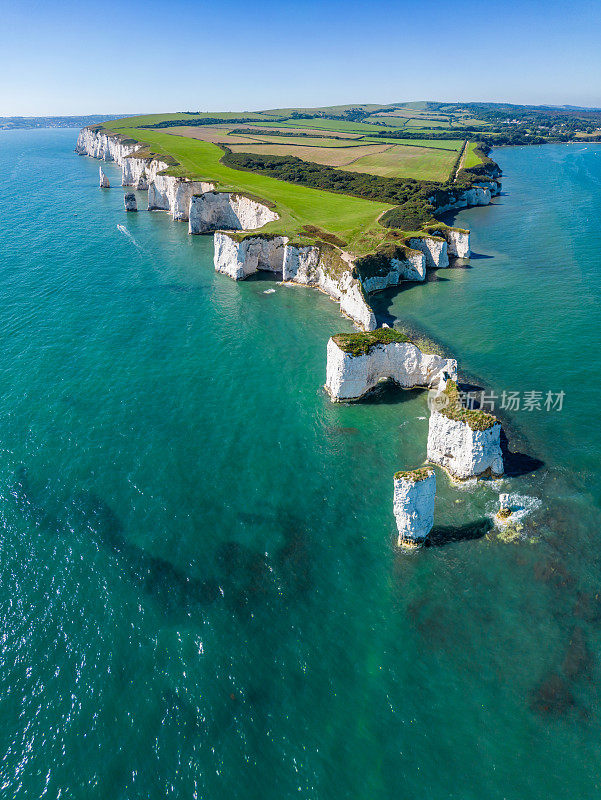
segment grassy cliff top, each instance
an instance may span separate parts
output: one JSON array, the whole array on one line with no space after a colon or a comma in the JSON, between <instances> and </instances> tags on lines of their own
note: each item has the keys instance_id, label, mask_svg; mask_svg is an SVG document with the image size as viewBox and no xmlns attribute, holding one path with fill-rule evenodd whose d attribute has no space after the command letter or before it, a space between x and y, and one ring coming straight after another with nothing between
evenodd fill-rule
<instances>
[{"instance_id":1,"label":"grassy cliff top","mask_svg":"<svg viewBox=\"0 0 601 800\"><path fill-rule=\"evenodd\" d=\"M306 226L317 227L345 242L351 252L369 252L376 248L387 232L378 223L378 217L393 206L389 204L302 186L253 172L234 169L221 163L224 152L218 145L200 140L176 135L163 129L140 129L121 126L128 120L116 120L104 127L127 138L134 138L147 146L147 152L170 155L179 164L169 169L170 175L214 182L218 190L237 192L263 200L269 207L277 209L280 218L262 228L262 232L277 235L306 235Z\"/></svg>"},{"instance_id":2,"label":"grassy cliff top","mask_svg":"<svg viewBox=\"0 0 601 800\"><path fill-rule=\"evenodd\" d=\"M411 470L399 471L394 474L394 478L398 480L403 479L408 479L417 482L424 480L434 473L433 468L422 467Z\"/></svg>"},{"instance_id":3,"label":"grassy cliff top","mask_svg":"<svg viewBox=\"0 0 601 800\"><path fill-rule=\"evenodd\" d=\"M144 145L139 157L154 156L168 163L167 175L214 182L217 190L246 194L277 210L280 218L261 229L267 234L311 238L310 229L319 229L322 241L339 241L339 246L358 257L395 243L400 231L419 231L434 218L426 196L449 185L437 182L449 177L445 159L454 161L466 139L435 139L424 130L409 140L385 142L372 135L388 131L395 135L405 130L409 119L372 116L394 110L418 117L421 111L405 104L389 106L345 106L317 109L286 109L264 112L183 112L132 117L104 122L99 126L103 131ZM311 139L310 133L329 133L333 139ZM438 178L432 179L437 164L444 164ZM392 220L389 213L402 207Z\"/></svg>"},{"instance_id":4,"label":"grassy cliff top","mask_svg":"<svg viewBox=\"0 0 601 800\"><path fill-rule=\"evenodd\" d=\"M343 351L353 356L359 356L368 354L373 347L397 342L400 343L411 343L411 340L404 334L390 328L380 328L370 332L363 333L336 334L331 338Z\"/></svg>"},{"instance_id":5,"label":"grassy cliff top","mask_svg":"<svg viewBox=\"0 0 601 800\"><path fill-rule=\"evenodd\" d=\"M478 409L468 409L463 406L457 385L454 381L448 380L444 392L448 398L449 402L445 407L439 409L439 413L451 420L462 422L468 425L472 430L479 431L484 431L489 429L500 423L497 418L493 415Z\"/></svg>"}]
</instances>

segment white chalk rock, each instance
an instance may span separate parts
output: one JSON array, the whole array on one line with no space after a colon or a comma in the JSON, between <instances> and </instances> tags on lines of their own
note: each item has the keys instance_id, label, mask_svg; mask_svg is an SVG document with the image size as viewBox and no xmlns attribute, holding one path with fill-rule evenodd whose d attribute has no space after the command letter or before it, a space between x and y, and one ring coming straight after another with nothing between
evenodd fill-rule
<instances>
[{"instance_id":1,"label":"white chalk rock","mask_svg":"<svg viewBox=\"0 0 601 800\"><path fill-rule=\"evenodd\" d=\"M124 204L126 212L137 212L137 201L135 193L126 193L124 196Z\"/></svg>"},{"instance_id":2,"label":"white chalk rock","mask_svg":"<svg viewBox=\"0 0 601 800\"><path fill-rule=\"evenodd\" d=\"M436 477L433 469L397 473L394 477L394 490L393 509L398 531L398 545L418 545L424 543L433 526L436 488Z\"/></svg>"},{"instance_id":3,"label":"white chalk rock","mask_svg":"<svg viewBox=\"0 0 601 800\"><path fill-rule=\"evenodd\" d=\"M470 231L462 231L455 229L449 229L447 232L447 236L448 254L458 258L469 258L471 254L470 241Z\"/></svg>"},{"instance_id":4,"label":"white chalk rock","mask_svg":"<svg viewBox=\"0 0 601 800\"><path fill-rule=\"evenodd\" d=\"M340 303L341 311L366 330L373 330L376 326L376 320L359 280L353 276L351 264L347 266L339 254L335 256L338 269L332 269L318 246L298 246L289 244L286 236L248 236L241 239L223 231L217 231L214 237L214 264L216 270L236 280L241 280L260 270L281 273L283 281L318 288Z\"/></svg>"},{"instance_id":5,"label":"white chalk rock","mask_svg":"<svg viewBox=\"0 0 601 800\"><path fill-rule=\"evenodd\" d=\"M432 411L429 422L429 429L427 447L427 456L429 461L443 466L454 478L467 479L486 475L499 476L504 473L503 458L500 443L501 424L497 422L490 427L483 430L474 429L466 422L452 419L437 411Z\"/></svg>"},{"instance_id":6,"label":"white chalk rock","mask_svg":"<svg viewBox=\"0 0 601 800\"><path fill-rule=\"evenodd\" d=\"M154 180L159 173L168 168L167 163L155 158L143 158L132 155L122 159L122 186L130 186L140 190L147 190L150 182Z\"/></svg>"},{"instance_id":7,"label":"white chalk rock","mask_svg":"<svg viewBox=\"0 0 601 800\"><path fill-rule=\"evenodd\" d=\"M190 201L189 216L189 234L200 234L214 231L218 229L243 230L251 230L263 227L267 223L278 219L278 214L271 210L267 206L245 196L226 192L207 191L202 194L192 196Z\"/></svg>"},{"instance_id":8,"label":"white chalk rock","mask_svg":"<svg viewBox=\"0 0 601 800\"><path fill-rule=\"evenodd\" d=\"M216 270L236 280L241 280L261 270L277 273L282 273L285 252L286 238L281 236L273 237L245 237L239 241L231 236L223 232L216 232L214 239L214 265Z\"/></svg>"},{"instance_id":9,"label":"white chalk rock","mask_svg":"<svg viewBox=\"0 0 601 800\"><path fill-rule=\"evenodd\" d=\"M469 189L456 190L452 192L447 203L436 207L436 214L442 214L451 210L458 210L469 207L487 205L491 202L491 198L499 194L501 190L501 184L500 180L491 178L490 180L483 179ZM436 199L430 196L429 201L436 206Z\"/></svg>"},{"instance_id":10,"label":"white chalk rock","mask_svg":"<svg viewBox=\"0 0 601 800\"><path fill-rule=\"evenodd\" d=\"M107 161L113 161L121 165L124 158L142 147L141 145L130 140L126 141L118 134L110 134L104 131L99 131L92 128L83 128L80 132L76 144L75 151L81 155L86 155Z\"/></svg>"},{"instance_id":11,"label":"white chalk rock","mask_svg":"<svg viewBox=\"0 0 601 800\"><path fill-rule=\"evenodd\" d=\"M108 178L104 172L101 166L99 168L99 184L100 188L110 188L110 184Z\"/></svg>"},{"instance_id":12,"label":"white chalk rock","mask_svg":"<svg viewBox=\"0 0 601 800\"><path fill-rule=\"evenodd\" d=\"M359 399L375 388L384 379L393 380L400 388L407 389L419 387L434 388L447 376L456 381L457 365L456 360L444 358L435 354L425 354L412 342L390 342L370 345L367 354L355 355L344 350L344 335L330 338L327 347L327 374L325 387L334 402L350 401ZM353 338L362 336L356 333Z\"/></svg>"},{"instance_id":13,"label":"white chalk rock","mask_svg":"<svg viewBox=\"0 0 601 800\"><path fill-rule=\"evenodd\" d=\"M424 253L426 261L426 268L433 269L445 268L449 266L448 251L447 243L445 239L436 237L414 237L409 240L409 246L413 249L421 250Z\"/></svg>"},{"instance_id":14,"label":"white chalk rock","mask_svg":"<svg viewBox=\"0 0 601 800\"><path fill-rule=\"evenodd\" d=\"M386 274L371 276L364 279L363 283L364 289L368 292L380 291L389 287L398 285L405 281L411 281L420 282L425 280L426 276L426 257L422 251L410 254L406 259L390 258L390 270Z\"/></svg>"},{"instance_id":15,"label":"white chalk rock","mask_svg":"<svg viewBox=\"0 0 601 800\"><path fill-rule=\"evenodd\" d=\"M214 186L210 183L185 179L158 173L148 184L148 210L165 210L170 212L175 220L188 221L191 200L193 195L212 190Z\"/></svg>"}]
</instances>

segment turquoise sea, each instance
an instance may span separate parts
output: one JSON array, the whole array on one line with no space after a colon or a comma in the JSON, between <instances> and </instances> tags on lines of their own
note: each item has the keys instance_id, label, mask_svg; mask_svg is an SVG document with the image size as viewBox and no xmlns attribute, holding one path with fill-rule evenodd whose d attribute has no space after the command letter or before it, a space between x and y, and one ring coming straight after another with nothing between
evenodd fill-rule
<instances>
[{"instance_id":1,"label":"turquoise sea","mask_svg":"<svg viewBox=\"0 0 601 800\"><path fill-rule=\"evenodd\" d=\"M428 410L424 393L385 393L367 404L333 406L323 392L326 341L332 333L353 329L330 300L316 291L280 286L268 277L237 283L213 271L211 237L193 237L163 212L125 215L116 166L105 166L115 189L98 190L98 162L73 154L76 130L0 131L0 378L0 609L2 624L0 667L0 783L3 797L80 799L333 800L428 798L435 800L588 800L601 795L601 675L600 434L597 385L601 367L601 146L563 145L498 150L494 155L504 170L503 195L489 207L460 212L457 223L472 228L475 257L466 265L432 275L428 283L378 295L373 302L381 319L429 335L458 358L464 378L495 392L566 392L562 410L503 411L515 475L501 482L457 489L439 472L436 545L418 552L397 552L391 504L393 472L424 461ZM489 528L500 490L526 511L513 537Z\"/></svg>"}]
</instances>

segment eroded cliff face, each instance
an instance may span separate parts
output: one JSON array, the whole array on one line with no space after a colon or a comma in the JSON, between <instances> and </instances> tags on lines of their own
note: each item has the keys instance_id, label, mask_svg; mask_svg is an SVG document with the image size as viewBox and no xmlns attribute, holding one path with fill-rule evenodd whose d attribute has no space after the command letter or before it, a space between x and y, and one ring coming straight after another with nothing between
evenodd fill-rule
<instances>
[{"instance_id":1,"label":"eroded cliff face","mask_svg":"<svg viewBox=\"0 0 601 800\"><path fill-rule=\"evenodd\" d=\"M499 194L501 190L501 186L500 181L494 179L488 180L484 179L468 189L457 189L451 196L448 203L437 207L436 214L442 214L451 210L458 210L469 207L481 206L490 204L491 198ZM430 202L434 202L434 198L430 198Z\"/></svg>"},{"instance_id":2,"label":"eroded cliff face","mask_svg":"<svg viewBox=\"0 0 601 800\"><path fill-rule=\"evenodd\" d=\"M291 244L286 236L252 236L239 239L219 230L214 237L215 246L214 259L215 269L239 281L260 270L281 273L283 281L318 288L340 303L341 311L365 330L373 330L376 326L375 315L368 303L361 282L352 275L352 265L345 263L337 252L331 252L319 246L302 246Z\"/></svg>"},{"instance_id":3,"label":"eroded cliff face","mask_svg":"<svg viewBox=\"0 0 601 800\"><path fill-rule=\"evenodd\" d=\"M436 489L436 477L433 470L429 470L424 477L413 477L409 474L405 475L399 474L394 477L393 510L397 526L399 546L406 545L418 545L424 543L433 526Z\"/></svg>"},{"instance_id":4,"label":"eroded cliff face","mask_svg":"<svg viewBox=\"0 0 601 800\"><path fill-rule=\"evenodd\" d=\"M278 214L270 209L264 204L242 195L224 192L213 191L212 189L205 189L203 193L191 197L189 212L189 234L201 234L215 231L219 229L236 230L252 230L263 227L267 223L279 219Z\"/></svg>"},{"instance_id":5,"label":"eroded cliff face","mask_svg":"<svg viewBox=\"0 0 601 800\"><path fill-rule=\"evenodd\" d=\"M429 461L442 466L454 477L462 480L486 475L499 476L504 472L503 458L500 443L501 426L498 422L491 427L484 430L474 430L468 423L451 419L437 411L433 410L430 417L427 447L427 456Z\"/></svg>"},{"instance_id":6,"label":"eroded cliff face","mask_svg":"<svg viewBox=\"0 0 601 800\"><path fill-rule=\"evenodd\" d=\"M106 160L115 161L122 168L122 186L148 191L148 210L162 210L170 212L176 220L189 221L189 233L211 232L217 229L250 230L261 227L268 222L278 219L278 215L264 204L239 194L215 192L215 184L207 181L196 181L164 174L170 165L158 158L137 154L144 150L142 145L125 141L119 137L85 127L79 134L75 152Z\"/></svg>"},{"instance_id":7,"label":"eroded cliff face","mask_svg":"<svg viewBox=\"0 0 601 800\"><path fill-rule=\"evenodd\" d=\"M333 401L338 402L357 400L371 391L384 379L390 379L403 389L421 387L434 388L447 376L456 381L457 369L457 361L432 354L425 354L412 342L395 342L373 345L367 354L356 355L346 352L331 337L327 347L327 374L325 387Z\"/></svg>"},{"instance_id":8,"label":"eroded cliff face","mask_svg":"<svg viewBox=\"0 0 601 800\"><path fill-rule=\"evenodd\" d=\"M371 292L380 291L391 286L396 286L400 284L404 281L420 282L425 280L426 276L426 258L424 252L420 252L411 253L406 259L391 258L389 262L389 271L384 274L371 276L363 280L363 286L367 292Z\"/></svg>"},{"instance_id":9,"label":"eroded cliff face","mask_svg":"<svg viewBox=\"0 0 601 800\"><path fill-rule=\"evenodd\" d=\"M78 154L89 156L107 161L114 161L120 165L126 156L133 153L142 146L137 143L123 140L119 137L100 131L95 131L90 128L83 128L79 134L75 149Z\"/></svg>"},{"instance_id":10,"label":"eroded cliff face","mask_svg":"<svg viewBox=\"0 0 601 800\"><path fill-rule=\"evenodd\" d=\"M194 195L208 191L212 191L215 186L211 183L200 181L192 181L185 178L180 178L162 174L157 174L155 178L148 183L148 210L162 210L169 211L175 220L188 221L191 200Z\"/></svg>"},{"instance_id":11,"label":"eroded cliff face","mask_svg":"<svg viewBox=\"0 0 601 800\"><path fill-rule=\"evenodd\" d=\"M447 238L448 254L458 258L470 258L471 253L470 240L470 235L469 231L462 231L455 229L449 229L447 232Z\"/></svg>"},{"instance_id":12,"label":"eroded cliff face","mask_svg":"<svg viewBox=\"0 0 601 800\"><path fill-rule=\"evenodd\" d=\"M139 190L147 190L150 183L154 181L159 173L168 168L167 164L159 159L138 157L134 155L124 157L121 164L122 170L122 186L127 187L132 187Z\"/></svg>"},{"instance_id":13,"label":"eroded cliff face","mask_svg":"<svg viewBox=\"0 0 601 800\"><path fill-rule=\"evenodd\" d=\"M446 239L435 237L416 237L409 240L409 246L413 249L419 250L424 253L426 265L427 269L437 269L449 267L448 248Z\"/></svg>"}]
</instances>

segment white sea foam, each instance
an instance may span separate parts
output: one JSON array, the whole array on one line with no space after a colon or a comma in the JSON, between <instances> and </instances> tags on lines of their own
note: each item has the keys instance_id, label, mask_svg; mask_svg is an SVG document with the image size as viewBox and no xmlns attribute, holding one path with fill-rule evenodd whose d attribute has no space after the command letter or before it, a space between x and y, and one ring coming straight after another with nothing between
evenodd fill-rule
<instances>
[{"instance_id":1,"label":"white sea foam","mask_svg":"<svg viewBox=\"0 0 601 800\"><path fill-rule=\"evenodd\" d=\"M270 294L275 293L276 290L272 288L270 289L264 290L263 294Z\"/></svg>"},{"instance_id":2,"label":"white sea foam","mask_svg":"<svg viewBox=\"0 0 601 800\"><path fill-rule=\"evenodd\" d=\"M542 505L542 501L538 498L530 496L514 493L510 493L508 503L512 513L506 521L500 520L495 516L498 511L498 502L492 513L496 524L502 527L508 524L514 524L523 520L528 515L537 509Z\"/></svg>"}]
</instances>

